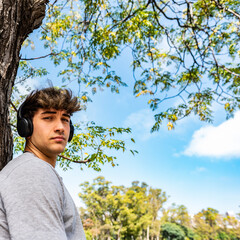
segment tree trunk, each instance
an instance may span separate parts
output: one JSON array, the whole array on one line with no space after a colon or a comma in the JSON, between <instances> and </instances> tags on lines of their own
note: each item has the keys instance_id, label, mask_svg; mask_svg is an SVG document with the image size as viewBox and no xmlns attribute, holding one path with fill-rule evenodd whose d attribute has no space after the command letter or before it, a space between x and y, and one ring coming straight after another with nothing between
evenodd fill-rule
<instances>
[{"instance_id":1,"label":"tree trunk","mask_svg":"<svg viewBox=\"0 0 240 240\"><path fill-rule=\"evenodd\" d=\"M120 236L121 226L118 230L117 236L117 240L120 240Z\"/></svg>"},{"instance_id":2,"label":"tree trunk","mask_svg":"<svg viewBox=\"0 0 240 240\"><path fill-rule=\"evenodd\" d=\"M32 31L40 26L45 15L46 4L47 4L49 0L0 0L0 170L12 159L13 145L11 130L9 122L9 108L12 89L15 80L20 59L19 53L23 42Z\"/></svg>"},{"instance_id":3,"label":"tree trunk","mask_svg":"<svg viewBox=\"0 0 240 240\"><path fill-rule=\"evenodd\" d=\"M145 239L149 240L149 235L150 227L148 225L147 230L147 238Z\"/></svg>"}]
</instances>

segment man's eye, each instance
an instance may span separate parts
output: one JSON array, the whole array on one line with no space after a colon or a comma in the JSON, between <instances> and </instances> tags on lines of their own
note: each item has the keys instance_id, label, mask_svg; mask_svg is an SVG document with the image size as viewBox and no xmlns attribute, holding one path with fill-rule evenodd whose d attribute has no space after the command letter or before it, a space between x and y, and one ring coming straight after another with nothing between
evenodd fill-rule
<instances>
[{"instance_id":1,"label":"man's eye","mask_svg":"<svg viewBox=\"0 0 240 240\"><path fill-rule=\"evenodd\" d=\"M63 119L64 122L69 122L69 119Z\"/></svg>"},{"instance_id":2,"label":"man's eye","mask_svg":"<svg viewBox=\"0 0 240 240\"><path fill-rule=\"evenodd\" d=\"M44 117L43 119L49 120L53 118L51 117Z\"/></svg>"}]
</instances>

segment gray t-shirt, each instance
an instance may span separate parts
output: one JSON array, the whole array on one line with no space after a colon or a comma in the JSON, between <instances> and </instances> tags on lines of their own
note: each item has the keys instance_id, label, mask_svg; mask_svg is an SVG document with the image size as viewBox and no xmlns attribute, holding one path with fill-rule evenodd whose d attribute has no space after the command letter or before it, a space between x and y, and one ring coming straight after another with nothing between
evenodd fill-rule
<instances>
[{"instance_id":1,"label":"gray t-shirt","mask_svg":"<svg viewBox=\"0 0 240 240\"><path fill-rule=\"evenodd\" d=\"M56 171L51 165L35 156L31 153L27 152L9 162L5 168L0 173L0 240L86 240L79 214L71 197L64 185L61 178Z\"/></svg>"}]
</instances>

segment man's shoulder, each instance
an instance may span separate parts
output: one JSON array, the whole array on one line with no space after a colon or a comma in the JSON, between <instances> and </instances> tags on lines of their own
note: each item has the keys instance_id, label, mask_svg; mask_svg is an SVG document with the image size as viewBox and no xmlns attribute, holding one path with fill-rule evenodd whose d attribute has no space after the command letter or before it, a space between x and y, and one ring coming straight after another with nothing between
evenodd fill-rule
<instances>
[{"instance_id":1,"label":"man's shoulder","mask_svg":"<svg viewBox=\"0 0 240 240\"><path fill-rule=\"evenodd\" d=\"M27 152L12 160L6 165L0 173L0 185L5 185L9 183L10 182L15 182L19 180L23 183L25 178L26 179L35 179L35 180L43 178L59 178L59 177L56 172L51 165L33 155L33 154Z\"/></svg>"},{"instance_id":2,"label":"man's shoulder","mask_svg":"<svg viewBox=\"0 0 240 240\"><path fill-rule=\"evenodd\" d=\"M15 173L19 171L24 171L24 169L33 169L34 167L47 168L43 161L43 160L40 159L36 157L32 154L27 152L28 153L24 153L10 161L2 170L0 173L0 177L4 175L5 177L11 174Z\"/></svg>"}]
</instances>

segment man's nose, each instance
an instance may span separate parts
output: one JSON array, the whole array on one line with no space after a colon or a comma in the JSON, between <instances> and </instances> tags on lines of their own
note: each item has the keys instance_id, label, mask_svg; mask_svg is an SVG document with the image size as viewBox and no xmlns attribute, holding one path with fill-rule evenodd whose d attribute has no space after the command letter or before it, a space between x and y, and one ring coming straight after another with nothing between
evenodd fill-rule
<instances>
[{"instance_id":1,"label":"man's nose","mask_svg":"<svg viewBox=\"0 0 240 240\"><path fill-rule=\"evenodd\" d=\"M58 119L57 121L56 119L55 130L55 131L59 131L64 132L64 125L62 121L60 120L62 119Z\"/></svg>"}]
</instances>

